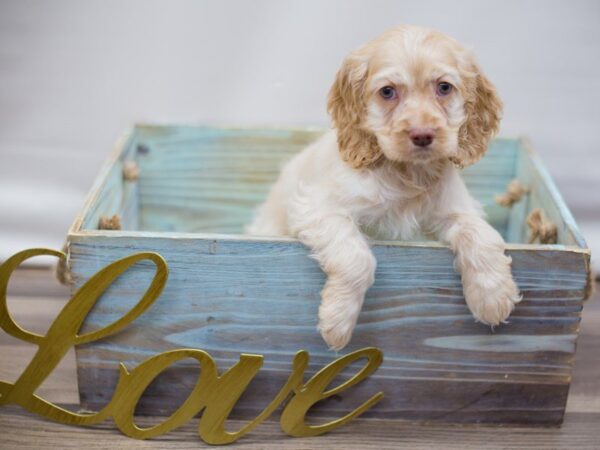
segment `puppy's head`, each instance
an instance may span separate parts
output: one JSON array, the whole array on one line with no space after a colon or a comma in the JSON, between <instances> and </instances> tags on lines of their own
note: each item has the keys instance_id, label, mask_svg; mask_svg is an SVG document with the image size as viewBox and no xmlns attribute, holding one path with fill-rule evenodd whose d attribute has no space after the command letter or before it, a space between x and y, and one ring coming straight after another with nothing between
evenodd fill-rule
<instances>
[{"instance_id":1,"label":"puppy's head","mask_svg":"<svg viewBox=\"0 0 600 450\"><path fill-rule=\"evenodd\" d=\"M490 139L497 131L502 111L502 104L493 85L482 73L470 53L455 40L436 31L410 26L403 26L389 31L369 42L346 57L329 94L328 110L337 129L338 143L343 159L356 168L366 167L384 158L394 161L426 164L434 160L448 159L462 166L470 165L482 157Z\"/></svg>"}]
</instances>

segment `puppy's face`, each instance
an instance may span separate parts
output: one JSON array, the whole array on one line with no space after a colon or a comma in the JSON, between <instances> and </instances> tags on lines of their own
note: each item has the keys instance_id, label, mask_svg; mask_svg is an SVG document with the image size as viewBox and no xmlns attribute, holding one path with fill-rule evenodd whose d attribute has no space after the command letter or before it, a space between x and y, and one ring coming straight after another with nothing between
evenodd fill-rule
<instances>
[{"instance_id":1,"label":"puppy's face","mask_svg":"<svg viewBox=\"0 0 600 450\"><path fill-rule=\"evenodd\" d=\"M451 38L430 30L414 27L400 27L385 33L349 55L345 60L330 93L328 106L338 133L338 142L343 158L356 168L368 166L383 158L394 161L426 164L434 160L447 159L462 165L472 164L482 156L492 135L496 132L500 118L502 106L493 86L482 74L470 54Z\"/></svg>"},{"instance_id":2,"label":"puppy's face","mask_svg":"<svg viewBox=\"0 0 600 450\"><path fill-rule=\"evenodd\" d=\"M364 124L376 137L382 152L388 159L398 161L426 162L433 159L446 158L457 155L459 128L465 120L465 87L460 75L458 53L450 41L431 34L407 32L399 39L385 39L373 46L369 60L368 74L364 89L366 109Z\"/></svg>"}]
</instances>

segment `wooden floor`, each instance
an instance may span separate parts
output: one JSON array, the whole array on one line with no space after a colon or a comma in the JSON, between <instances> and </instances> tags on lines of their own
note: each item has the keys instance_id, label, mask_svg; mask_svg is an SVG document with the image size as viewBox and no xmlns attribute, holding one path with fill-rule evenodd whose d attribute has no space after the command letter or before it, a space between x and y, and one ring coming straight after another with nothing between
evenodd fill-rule
<instances>
[{"instance_id":1,"label":"wooden floor","mask_svg":"<svg viewBox=\"0 0 600 450\"><path fill-rule=\"evenodd\" d=\"M426 425L380 421L358 420L325 436L299 439L289 438L280 431L278 422L265 422L235 444L235 449L394 449L399 448L422 449L493 449L512 448L535 449L600 449L600 295L598 291L585 305L573 378L564 425L560 428L534 428L512 427ZM105 448L118 449L174 448L181 449L209 447L201 441L196 432L197 420L193 420L181 428L150 441L136 441L121 435L110 421L92 428L80 428L55 424L35 417L17 407L9 406L0 409L0 449L78 448L93 449ZM43 332L68 298L67 290L55 284L50 271L29 269L18 272L9 284L9 306L13 316L19 324L33 331ZM71 351L37 393L53 402L69 405L71 409L76 409L78 400L74 355ZM34 346L22 343L0 331L0 380L14 381L28 363L35 350ZM139 418L138 424L156 423L156 418ZM238 429L240 424L232 421L229 429Z\"/></svg>"}]
</instances>

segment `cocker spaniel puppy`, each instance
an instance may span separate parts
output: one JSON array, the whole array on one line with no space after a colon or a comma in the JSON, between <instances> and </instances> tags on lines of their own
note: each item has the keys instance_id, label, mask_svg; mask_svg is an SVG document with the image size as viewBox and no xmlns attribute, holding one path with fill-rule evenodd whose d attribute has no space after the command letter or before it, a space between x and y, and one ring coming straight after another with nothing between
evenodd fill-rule
<instances>
[{"instance_id":1,"label":"cocker spaniel puppy","mask_svg":"<svg viewBox=\"0 0 600 450\"><path fill-rule=\"evenodd\" d=\"M403 26L388 31L349 54L344 60L329 94L328 107L335 128L297 155L288 163L247 231L252 234L294 236L309 247L327 276L319 312L319 332L331 349L341 349L349 342L367 290L373 284L376 264L367 236L385 239L409 239L420 231L449 244L455 255L455 267L461 275L466 302L476 319L492 326L504 322L521 298L511 274L511 258L504 254L504 243L499 233L484 220L481 208L468 192L458 169L474 163L483 156L489 141L498 128L503 106L494 87L481 71L470 52L453 39L433 30L410 26Z\"/></svg>"}]
</instances>

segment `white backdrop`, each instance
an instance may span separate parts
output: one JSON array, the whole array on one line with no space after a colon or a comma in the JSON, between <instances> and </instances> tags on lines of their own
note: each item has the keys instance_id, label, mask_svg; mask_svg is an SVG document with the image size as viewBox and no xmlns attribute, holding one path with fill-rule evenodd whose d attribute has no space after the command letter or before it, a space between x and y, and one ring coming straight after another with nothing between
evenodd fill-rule
<instances>
[{"instance_id":1,"label":"white backdrop","mask_svg":"<svg viewBox=\"0 0 600 450\"><path fill-rule=\"evenodd\" d=\"M528 135L539 150L578 219L590 244L600 251L600 153L598 131L600 124L600 1L477 1L473 0L351 1L105 1L46 1L0 0L0 258L34 244L58 248L96 173L118 134L132 122L147 121L258 125L328 125L324 99L340 62L347 52L386 29L404 22L438 28L474 48L485 71L498 87L506 106L502 135Z\"/></svg>"}]
</instances>

